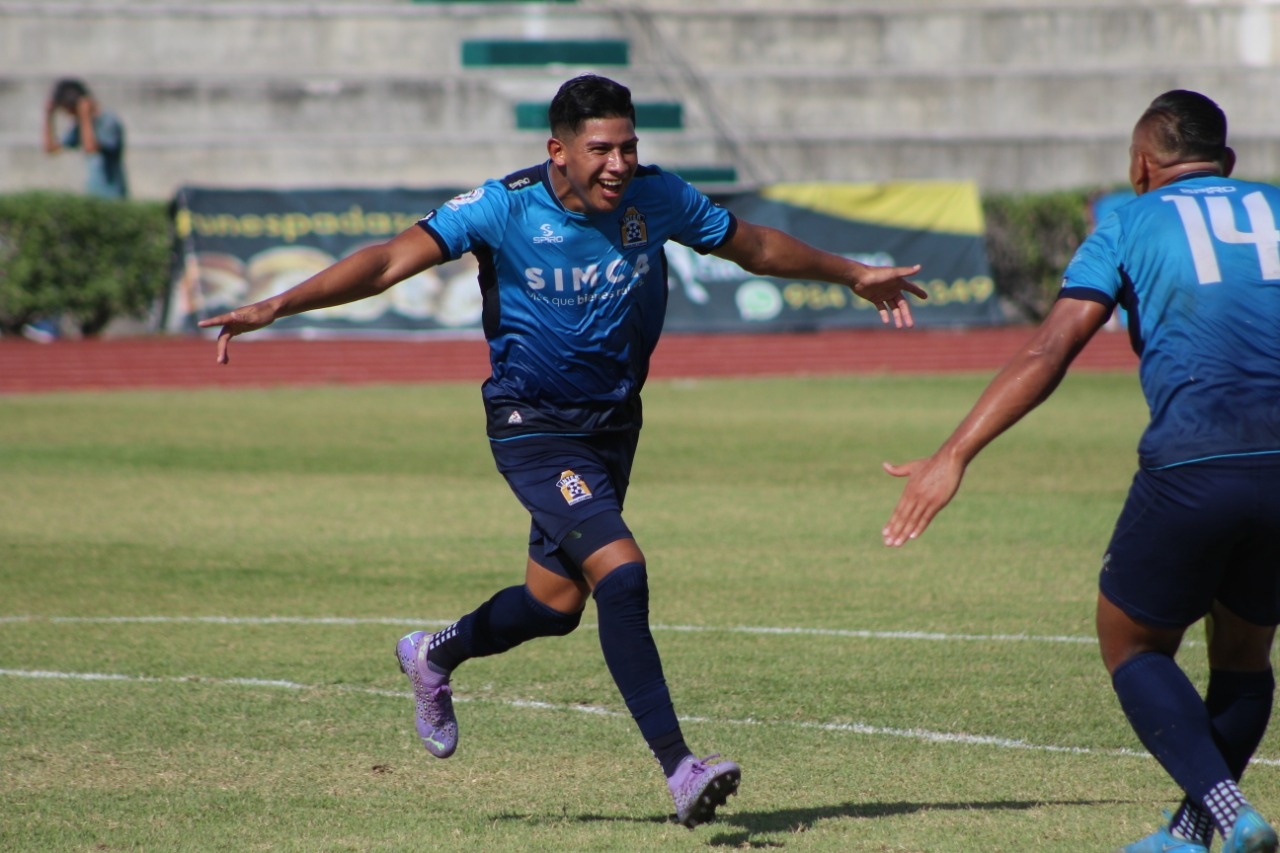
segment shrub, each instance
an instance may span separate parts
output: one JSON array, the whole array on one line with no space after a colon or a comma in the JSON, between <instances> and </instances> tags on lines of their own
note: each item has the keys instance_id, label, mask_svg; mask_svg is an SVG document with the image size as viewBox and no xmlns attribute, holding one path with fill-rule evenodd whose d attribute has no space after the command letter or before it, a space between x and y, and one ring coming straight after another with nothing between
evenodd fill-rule
<instances>
[{"instance_id":1,"label":"shrub","mask_svg":"<svg viewBox=\"0 0 1280 853\"><path fill-rule=\"evenodd\" d=\"M86 336L98 333L113 317L143 317L168 285L172 239L166 204L159 202L123 201L49 192L32 192L0 197L0 332L15 333L27 322L44 317L68 317Z\"/></svg>"},{"instance_id":2,"label":"shrub","mask_svg":"<svg viewBox=\"0 0 1280 853\"><path fill-rule=\"evenodd\" d=\"M986 225L986 249L997 293L1029 320L1037 322L1044 318L1056 298L1066 264L1087 235L1090 225L1088 212L1091 194L1084 191L1061 191L1041 194L989 196L982 200Z\"/></svg>"}]
</instances>

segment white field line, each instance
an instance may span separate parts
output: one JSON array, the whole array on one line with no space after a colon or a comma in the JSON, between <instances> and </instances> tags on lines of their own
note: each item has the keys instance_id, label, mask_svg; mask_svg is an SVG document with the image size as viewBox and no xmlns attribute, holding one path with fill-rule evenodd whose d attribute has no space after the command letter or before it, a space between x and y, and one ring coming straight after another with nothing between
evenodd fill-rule
<instances>
[{"instance_id":1,"label":"white field line","mask_svg":"<svg viewBox=\"0 0 1280 853\"><path fill-rule=\"evenodd\" d=\"M1124 749L1101 750L1092 748L1035 744L1020 740L986 736L875 726L860 723L774 722L755 720L720 720L698 717L682 717L682 722L748 726L768 725L795 729L914 739L928 742L995 746L1000 748L1087 755L1150 757L1146 752ZM956 634L914 631L884 631L754 626L681 626L653 625L656 632L751 634L840 637L844 638L947 642L1022 642L1087 645L1097 642L1093 637L1015 634ZM447 626L451 621L394 618L306 617L150 616L84 617L0 616L0 624L27 622L124 624L296 625L381 625L414 627ZM0 669L1 677L156 683L194 683L304 690L319 688L294 682L253 679L215 679L196 676L160 678L115 674L12 670ZM522 700L503 701L510 707L572 712L608 716L625 716L619 712L595 706L565 706ZM411 698L411 693L367 688L334 688L370 695ZM1254 764L1280 767L1280 760L1254 758ZM468 702L467 697L455 697L455 701Z\"/></svg>"},{"instance_id":2,"label":"white field line","mask_svg":"<svg viewBox=\"0 0 1280 853\"><path fill-rule=\"evenodd\" d=\"M1124 748L1110 749L1037 744L1022 740L980 735L867 725L862 723L827 723L796 721L772 721L752 719L720 719L681 715L680 720L684 724L700 723L741 727L764 727L908 739L935 743L982 746L1038 752L1129 758L1151 758L1148 753ZM161 684L185 684L294 690L299 691L328 689L340 692L409 700L413 698L412 692L369 688L309 685L290 681L247 678L208 678L199 676L153 677L106 673L77 673L53 671L0 669L0 677L81 681L100 681ZM454 696L454 702L494 702L513 708L575 713L616 718L627 718L623 712L592 705L564 705L528 700L477 700ZM1280 768L1280 760L1255 758L1250 763Z\"/></svg>"},{"instance_id":3,"label":"white field line","mask_svg":"<svg viewBox=\"0 0 1280 853\"><path fill-rule=\"evenodd\" d=\"M911 640L942 642L1020 642L1083 645L1093 645L1097 640L1092 637L1061 635L1002 634L979 634L909 631L887 631L793 627L749 626L704 626L656 624L650 627L656 632L687 633L706 633L830 637L860 639ZM269 616L264 617L202 616L111 616L89 617L0 615L0 624L23 622L121 624L139 623L149 624L274 625L382 625L424 628L448 626L453 620L439 620L400 618L318 617ZM594 630L596 625L583 622L582 629ZM1189 639L1184 645L1193 646L1199 643Z\"/></svg>"}]
</instances>

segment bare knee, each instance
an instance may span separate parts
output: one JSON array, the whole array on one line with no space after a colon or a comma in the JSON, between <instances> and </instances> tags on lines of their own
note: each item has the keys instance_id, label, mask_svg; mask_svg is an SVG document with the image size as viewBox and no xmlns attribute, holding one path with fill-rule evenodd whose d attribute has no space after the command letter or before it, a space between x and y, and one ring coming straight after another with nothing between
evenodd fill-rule
<instances>
[{"instance_id":1,"label":"bare knee","mask_svg":"<svg viewBox=\"0 0 1280 853\"><path fill-rule=\"evenodd\" d=\"M642 565L646 562L643 553L634 539L627 538L616 540L602 547L588 556L582 565L583 572L593 588L616 568L623 565L637 563Z\"/></svg>"},{"instance_id":2,"label":"bare knee","mask_svg":"<svg viewBox=\"0 0 1280 853\"><path fill-rule=\"evenodd\" d=\"M535 599L553 610L568 614L578 613L584 609L589 593L589 588L584 581L574 580L551 570L530 559L527 563L525 583L530 593Z\"/></svg>"},{"instance_id":3,"label":"bare knee","mask_svg":"<svg viewBox=\"0 0 1280 853\"><path fill-rule=\"evenodd\" d=\"M1137 655L1152 652L1163 654L1173 657L1179 648L1185 629L1156 628L1136 621L1103 595L1099 594L1097 606L1096 620L1100 651L1108 673L1114 673L1117 668Z\"/></svg>"}]
</instances>

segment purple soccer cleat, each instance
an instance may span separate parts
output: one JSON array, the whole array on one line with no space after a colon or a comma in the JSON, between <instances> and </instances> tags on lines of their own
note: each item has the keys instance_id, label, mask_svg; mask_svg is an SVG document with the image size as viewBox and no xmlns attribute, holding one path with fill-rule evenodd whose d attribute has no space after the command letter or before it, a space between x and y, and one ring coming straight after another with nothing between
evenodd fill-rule
<instances>
[{"instance_id":1,"label":"purple soccer cleat","mask_svg":"<svg viewBox=\"0 0 1280 853\"><path fill-rule=\"evenodd\" d=\"M713 821L717 807L724 805L728 797L736 793L741 780L741 769L736 763L725 761L713 765L706 763L720 756L712 755L699 760L691 755L683 761L667 781L676 806L676 822L691 829L701 824Z\"/></svg>"},{"instance_id":2,"label":"purple soccer cleat","mask_svg":"<svg viewBox=\"0 0 1280 853\"><path fill-rule=\"evenodd\" d=\"M397 644L396 653L400 668L411 682L416 700L416 730L425 748L437 758L448 758L456 751L458 736L457 722L453 709L449 675L439 672L428 665L427 652L431 635L424 631L416 631L405 636Z\"/></svg>"}]
</instances>

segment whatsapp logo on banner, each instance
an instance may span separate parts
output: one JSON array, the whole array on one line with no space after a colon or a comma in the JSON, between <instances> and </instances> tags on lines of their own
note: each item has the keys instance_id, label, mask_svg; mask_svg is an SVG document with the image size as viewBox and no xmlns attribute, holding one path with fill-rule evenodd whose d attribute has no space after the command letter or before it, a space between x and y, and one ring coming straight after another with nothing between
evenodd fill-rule
<instances>
[{"instance_id":1,"label":"whatsapp logo on banner","mask_svg":"<svg viewBox=\"0 0 1280 853\"><path fill-rule=\"evenodd\" d=\"M780 314L783 307L783 298L777 287L772 282L761 279L749 279L738 286L735 295L735 302L740 316L743 320L754 321L766 321L774 319Z\"/></svg>"}]
</instances>

